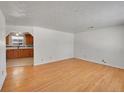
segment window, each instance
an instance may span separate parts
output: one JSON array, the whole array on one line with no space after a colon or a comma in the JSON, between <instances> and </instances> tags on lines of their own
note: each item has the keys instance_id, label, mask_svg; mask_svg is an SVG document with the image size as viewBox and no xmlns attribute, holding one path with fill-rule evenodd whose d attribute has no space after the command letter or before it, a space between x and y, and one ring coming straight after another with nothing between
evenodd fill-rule
<instances>
[{"instance_id":1,"label":"window","mask_svg":"<svg viewBox=\"0 0 124 93\"><path fill-rule=\"evenodd\" d=\"M24 37L22 36L12 36L12 44L15 45L19 46L24 44Z\"/></svg>"}]
</instances>

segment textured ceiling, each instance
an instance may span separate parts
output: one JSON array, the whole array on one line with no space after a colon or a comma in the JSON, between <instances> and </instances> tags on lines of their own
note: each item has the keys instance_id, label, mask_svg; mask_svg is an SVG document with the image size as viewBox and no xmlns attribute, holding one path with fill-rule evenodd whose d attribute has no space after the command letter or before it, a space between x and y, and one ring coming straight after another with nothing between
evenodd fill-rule
<instances>
[{"instance_id":1,"label":"textured ceiling","mask_svg":"<svg viewBox=\"0 0 124 93\"><path fill-rule=\"evenodd\" d=\"M67 32L79 32L88 30L88 27L94 26L96 30L97 29L112 26L119 25L123 25L124 23L124 2L122 1L119 2L115 1L116 2L112 1L108 2L109 1L105 1L99 2L101 1L91 1L85 2L87 1L64 1L58 2L60 1L26 1L19 1L14 2L6 1L7 2L0 1L0 7L3 11L6 18L6 21L8 25L12 25L31 26L39 26L51 29L54 29Z\"/></svg>"}]
</instances>

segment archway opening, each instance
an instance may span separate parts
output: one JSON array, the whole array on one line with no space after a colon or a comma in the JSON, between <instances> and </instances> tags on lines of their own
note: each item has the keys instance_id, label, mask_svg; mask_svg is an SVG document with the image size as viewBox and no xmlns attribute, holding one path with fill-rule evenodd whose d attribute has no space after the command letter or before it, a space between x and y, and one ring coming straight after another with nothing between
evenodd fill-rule
<instances>
[{"instance_id":1,"label":"archway opening","mask_svg":"<svg viewBox=\"0 0 124 93\"><path fill-rule=\"evenodd\" d=\"M6 37L6 53L7 67L11 67L22 66L33 66L34 62L34 45L33 47L34 42L32 34L31 34L28 32L22 32L24 33L18 32L13 32L9 33Z\"/></svg>"}]
</instances>

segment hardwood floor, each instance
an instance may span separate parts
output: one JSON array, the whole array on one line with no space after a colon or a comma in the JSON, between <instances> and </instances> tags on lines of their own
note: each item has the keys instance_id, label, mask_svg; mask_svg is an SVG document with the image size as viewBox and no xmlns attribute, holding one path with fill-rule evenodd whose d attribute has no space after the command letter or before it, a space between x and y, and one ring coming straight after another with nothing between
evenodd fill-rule
<instances>
[{"instance_id":1,"label":"hardwood floor","mask_svg":"<svg viewBox=\"0 0 124 93\"><path fill-rule=\"evenodd\" d=\"M34 61L33 57L28 57L30 58L21 58L11 59L7 59L7 67L11 67L24 66L32 66L33 64L33 59Z\"/></svg>"},{"instance_id":2,"label":"hardwood floor","mask_svg":"<svg viewBox=\"0 0 124 93\"><path fill-rule=\"evenodd\" d=\"M47 64L31 67L33 66L21 67L7 68L8 74L8 75L3 86L2 91L44 91L73 91L71 92L76 91L124 91L124 70L103 65L93 63L85 61L78 59L70 59L62 61Z\"/></svg>"}]
</instances>

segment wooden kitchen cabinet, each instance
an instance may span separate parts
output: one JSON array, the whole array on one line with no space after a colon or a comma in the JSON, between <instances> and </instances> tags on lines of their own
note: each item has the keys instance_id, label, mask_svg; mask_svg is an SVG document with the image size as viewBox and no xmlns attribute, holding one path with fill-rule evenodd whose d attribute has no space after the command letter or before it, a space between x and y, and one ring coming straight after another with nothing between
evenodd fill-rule
<instances>
[{"instance_id":1,"label":"wooden kitchen cabinet","mask_svg":"<svg viewBox=\"0 0 124 93\"><path fill-rule=\"evenodd\" d=\"M18 56L18 50L15 50L11 49L6 51L8 52L5 54L7 54L7 58L10 59L17 58Z\"/></svg>"},{"instance_id":2,"label":"wooden kitchen cabinet","mask_svg":"<svg viewBox=\"0 0 124 93\"><path fill-rule=\"evenodd\" d=\"M23 49L23 51L21 53L22 56L20 57L24 56L22 57L33 57L33 49Z\"/></svg>"},{"instance_id":3,"label":"wooden kitchen cabinet","mask_svg":"<svg viewBox=\"0 0 124 93\"><path fill-rule=\"evenodd\" d=\"M33 49L29 49L28 52L28 56L33 57Z\"/></svg>"},{"instance_id":4,"label":"wooden kitchen cabinet","mask_svg":"<svg viewBox=\"0 0 124 93\"><path fill-rule=\"evenodd\" d=\"M21 58L32 57L33 57L33 49L8 49L6 55L7 55L7 59Z\"/></svg>"},{"instance_id":5,"label":"wooden kitchen cabinet","mask_svg":"<svg viewBox=\"0 0 124 93\"><path fill-rule=\"evenodd\" d=\"M9 36L10 35L6 36L6 45L10 44L9 43Z\"/></svg>"},{"instance_id":6,"label":"wooden kitchen cabinet","mask_svg":"<svg viewBox=\"0 0 124 93\"><path fill-rule=\"evenodd\" d=\"M26 44L29 45L33 45L33 36L29 34L25 34L26 40Z\"/></svg>"},{"instance_id":7,"label":"wooden kitchen cabinet","mask_svg":"<svg viewBox=\"0 0 124 93\"><path fill-rule=\"evenodd\" d=\"M10 59L16 57L14 55L14 51L13 50L9 50L9 52L7 49L7 58Z\"/></svg>"}]
</instances>

